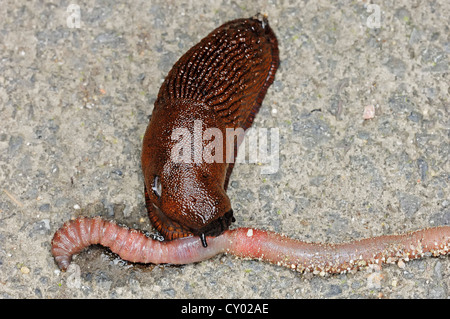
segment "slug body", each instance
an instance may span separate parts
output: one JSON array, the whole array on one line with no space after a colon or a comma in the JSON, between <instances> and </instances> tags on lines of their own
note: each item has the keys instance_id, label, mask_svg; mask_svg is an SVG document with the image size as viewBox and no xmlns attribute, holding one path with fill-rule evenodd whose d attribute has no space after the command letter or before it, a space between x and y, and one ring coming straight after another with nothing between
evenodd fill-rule
<instances>
[{"instance_id":1,"label":"slug body","mask_svg":"<svg viewBox=\"0 0 450 319\"><path fill-rule=\"evenodd\" d=\"M228 132L240 129L244 131L250 127L269 86L273 81L279 62L277 40L266 19L249 18L231 21L214 30L179 59L169 73L160 89L143 142L142 165L145 182L146 204L150 219L155 228L168 240L195 235L199 235L206 246L205 235L217 236L227 229L233 220L233 212L226 191L238 147L233 140L232 144L225 138ZM213 152L205 153L212 145L216 146ZM211 161L205 155L212 155Z\"/></svg>"},{"instance_id":2,"label":"slug body","mask_svg":"<svg viewBox=\"0 0 450 319\"><path fill-rule=\"evenodd\" d=\"M109 248L123 259L135 262L184 264L201 261L222 253L267 261L299 271L304 271L320 274L349 272L371 264L391 263L432 255L436 256L448 254L450 249L450 226L435 227L404 234L381 236L339 244L308 243L288 238L278 234L250 228L227 229L233 220L233 213L226 191L229 177L234 165L238 143L217 137L226 135L229 130L244 130L250 127L269 86L273 81L279 63L277 41L265 18L261 20L253 18L231 21L216 29L190 50L175 64L162 85L143 141L142 166L145 182L146 203L150 219L166 240L161 242L151 239L143 233L100 218L78 218L65 224L54 234L51 251L60 269L67 270L72 256L91 244L100 244ZM215 141L216 151L221 148L223 152L214 152L212 161L207 161L202 151L211 146L211 141Z\"/></svg>"}]
</instances>

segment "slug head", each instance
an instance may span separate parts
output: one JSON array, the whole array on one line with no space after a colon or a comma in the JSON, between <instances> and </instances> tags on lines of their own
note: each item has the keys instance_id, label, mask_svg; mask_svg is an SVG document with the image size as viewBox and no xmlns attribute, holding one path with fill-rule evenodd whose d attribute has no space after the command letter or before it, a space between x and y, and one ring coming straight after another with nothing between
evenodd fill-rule
<instances>
[{"instance_id":1,"label":"slug head","mask_svg":"<svg viewBox=\"0 0 450 319\"><path fill-rule=\"evenodd\" d=\"M226 131L216 120L210 108L200 103L192 101L182 101L163 103L158 99L159 106L155 108L144 138L142 158L142 166L144 174L146 189L146 203L152 223L167 240L193 235L198 235L202 240L203 245L206 246L205 235L217 236L226 230L234 219L229 198L226 194L224 187L226 173L228 166L224 156L215 157L217 161L207 162L202 154L204 148L212 142L217 141L215 151L225 152L225 135L222 140L214 138L204 139L204 133L209 128L213 128L217 133ZM173 105L180 102L184 105Z\"/></svg>"}]
</instances>

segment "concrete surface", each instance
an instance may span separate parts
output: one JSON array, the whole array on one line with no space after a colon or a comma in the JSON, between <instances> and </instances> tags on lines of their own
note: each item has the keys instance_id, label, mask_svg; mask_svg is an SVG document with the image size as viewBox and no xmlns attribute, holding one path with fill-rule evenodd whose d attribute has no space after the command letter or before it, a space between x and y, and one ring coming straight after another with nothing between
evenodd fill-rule
<instances>
[{"instance_id":1,"label":"concrete surface","mask_svg":"<svg viewBox=\"0 0 450 319\"><path fill-rule=\"evenodd\" d=\"M82 215L101 215L140 229L152 231L145 212L140 164L141 141L160 85L173 64L185 51L216 27L229 20L265 12L279 40L281 65L254 125L260 128L278 128L280 133L280 170L274 175L261 175L259 165L242 164L235 168L229 192L237 218L236 226L251 226L280 232L307 241L337 242L377 235L394 233L450 223L450 147L449 26L450 6L448 1L375 1L379 7L368 12L367 1L264 1L257 5L252 1L106 1L79 1L80 20L68 20L70 1L1 1L0 18L0 298L416 298L448 298L450 294L450 259L446 257L407 262L402 268L395 265L343 275L325 277L305 276L268 264L225 256L186 266L133 265L122 261L105 249L93 246L76 257L73 272L59 273L50 253L50 241L54 232L67 220ZM375 118L363 121L364 107L375 105Z\"/></svg>"}]
</instances>

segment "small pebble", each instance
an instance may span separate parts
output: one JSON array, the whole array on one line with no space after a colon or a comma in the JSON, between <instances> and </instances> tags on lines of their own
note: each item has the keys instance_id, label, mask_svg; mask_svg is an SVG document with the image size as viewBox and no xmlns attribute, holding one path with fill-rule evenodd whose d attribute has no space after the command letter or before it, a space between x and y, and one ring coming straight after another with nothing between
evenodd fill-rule
<instances>
[{"instance_id":1,"label":"small pebble","mask_svg":"<svg viewBox=\"0 0 450 319\"><path fill-rule=\"evenodd\" d=\"M372 105L368 105L366 106L365 106L363 114L363 119L366 120L374 118L375 114L375 107Z\"/></svg>"},{"instance_id":2,"label":"small pebble","mask_svg":"<svg viewBox=\"0 0 450 319\"><path fill-rule=\"evenodd\" d=\"M31 270L27 267L26 266L22 266L20 269L23 274L28 274L30 271Z\"/></svg>"},{"instance_id":3,"label":"small pebble","mask_svg":"<svg viewBox=\"0 0 450 319\"><path fill-rule=\"evenodd\" d=\"M370 289L380 289L381 287L381 282L384 276L379 272L374 272L369 275L367 279L367 287Z\"/></svg>"}]
</instances>

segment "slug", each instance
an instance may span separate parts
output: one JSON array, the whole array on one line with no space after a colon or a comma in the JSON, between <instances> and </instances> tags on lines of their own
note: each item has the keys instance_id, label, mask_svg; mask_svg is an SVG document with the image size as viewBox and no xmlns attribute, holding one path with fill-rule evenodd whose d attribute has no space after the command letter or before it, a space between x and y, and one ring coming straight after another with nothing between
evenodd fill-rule
<instances>
[{"instance_id":1,"label":"slug","mask_svg":"<svg viewBox=\"0 0 450 319\"><path fill-rule=\"evenodd\" d=\"M226 156L226 152L220 152L211 163L205 161L201 153L209 144L209 140L205 140L203 136L208 128L218 129L223 137L228 131L240 128L245 130L251 126L268 88L272 83L279 64L277 39L268 24L267 19L263 17L261 21L255 18L230 21L213 31L181 57L172 68L161 87L144 137L142 155L142 165L145 182L146 205L151 222L166 240L195 235L200 237L204 246L208 246L205 239L206 235L217 236L226 230L234 219L229 198L226 193L229 177L232 171L237 145L228 145L226 139L222 139L220 150L233 150L233 156ZM173 132L188 129L193 141L197 139L200 152L195 153L195 142L187 141L187 150L194 149L194 154L177 161L174 157L181 142L173 137ZM196 123L200 126L198 131L194 131Z\"/></svg>"},{"instance_id":2,"label":"slug","mask_svg":"<svg viewBox=\"0 0 450 319\"><path fill-rule=\"evenodd\" d=\"M228 229L234 220L233 211L226 191L239 144L239 134L230 140L214 138L209 129L224 136L231 130L241 132L249 128L258 112L268 88L273 82L279 63L279 54L277 40L265 17L259 15L253 18L233 20L214 30L177 61L161 86L143 142L142 159L146 205L151 223L164 236L165 241L155 241L139 231L125 227L99 217L91 218L80 217L63 225L53 236L51 250L58 267L66 271L72 256L91 244L103 245L124 259L132 262L182 264L201 261L222 253L226 253L245 258L259 259L302 272L311 272L315 274L340 273L359 269L372 264L392 263L430 255L446 255L450 248L450 226L435 227L399 235L389 235L336 244L308 243L288 238L278 234L250 228ZM212 161L201 152L214 142L216 146ZM218 149L230 151L220 153Z\"/></svg>"}]
</instances>

